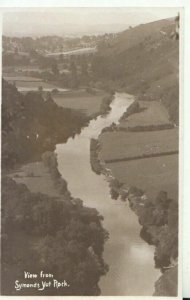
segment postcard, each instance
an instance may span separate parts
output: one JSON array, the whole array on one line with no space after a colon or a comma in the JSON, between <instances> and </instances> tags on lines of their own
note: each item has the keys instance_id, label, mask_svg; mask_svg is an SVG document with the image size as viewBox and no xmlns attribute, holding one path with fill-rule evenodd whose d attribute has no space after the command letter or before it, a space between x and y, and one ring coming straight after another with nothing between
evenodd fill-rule
<instances>
[{"instance_id":1,"label":"postcard","mask_svg":"<svg viewBox=\"0 0 190 300\"><path fill-rule=\"evenodd\" d=\"M99 6L94 7L41 6L37 7L9 7L2 9L2 55L1 114L2 118L1 131L1 244L1 296L107 296L180 298L182 282L181 273L182 261L179 256L182 195L179 191L182 121L180 112L183 102L179 87L183 65L181 58L182 48L183 9L179 7L128 7Z\"/></svg>"}]
</instances>

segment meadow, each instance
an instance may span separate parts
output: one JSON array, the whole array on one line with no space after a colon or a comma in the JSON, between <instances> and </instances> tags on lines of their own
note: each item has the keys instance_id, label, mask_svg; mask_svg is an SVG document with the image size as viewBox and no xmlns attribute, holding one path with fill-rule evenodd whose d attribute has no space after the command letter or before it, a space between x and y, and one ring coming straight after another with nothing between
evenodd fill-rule
<instances>
[{"instance_id":1,"label":"meadow","mask_svg":"<svg viewBox=\"0 0 190 300\"><path fill-rule=\"evenodd\" d=\"M106 93L101 91L96 91L96 93L95 94L91 94L81 89L82 90L70 91L65 93L53 95L53 98L57 105L67 108L81 110L89 116L95 114L100 110L100 105L101 107L102 100L106 95Z\"/></svg>"},{"instance_id":2,"label":"meadow","mask_svg":"<svg viewBox=\"0 0 190 300\"><path fill-rule=\"evenodd\" d=\"M107 93L102 91L98 90L92 92L88 92L84 89L69 90L65 88L61 88L51 83L45 82L42 79L29 76L23 76L19 75L15 76L4 76L4 79L13 84L17 87L18 91L24 93L31 91L38 91L41 86L43 92L52 92L53 88L58 90L58 92L51 95L53 99L57 105L62 107L74 109L83 111L87 116L90 116L96 114L100 111L100 107L102 103L102 99L108 95Z\"/></svg>"},{"instance_id":3,"label":"meadow","mask_svg":"<svg viewBox=\"0 0 190 300\"><path fill-rule=\"evenodd\" d=\"M29 190L33 193L38 193L46 194L51 197L56 197L56 198L60 197L58 191L55 187L53 183L52 179L48 170L44 165L42 162L32 162L34 163L29 163L23 166L15 172L13 171L9 176L13 179L18 183L21 183L26 185Z\"/></svg>"},{"instance_id":4,"label":"meadow","mask_svg":"<svg viewBox=\"0 0 190 300\"><path fill-rule=\"evenodd\" d=\"M158 131L130 132L123 132L119 131L113 132L105 132L100 136L101 150L100 154L100 158L104 160L126 158L138 156L149 155L159 153L174 151L178 151L178 131L176 127L172 129L162 130Z\"/></svg>"},{"instance_id":5,"label":"meadow","mask_svg":"<svg viewBox=\"0 0 190 300\"><path fill-rule=\"evenodd\" d=\"M157 196L160 191L167 191L169 197L177 201L178 195L178 155L170 155L164 156L151 158L147 158L143 159L124 162L110 163L106 164L107 168L111 169L113 176L119 180L120 182L124 183L128 186L135 186L145 191L146 195L152 200Z\"/></svg>"},{"instance_id":6,"label":"meadow","mask_svg":"<svg viewBox=\"0 0 190 300\"><path fill-rule=\"evenodd\" d=\"M28 76L16 75L16 76L12 74L13 75L3 75L3 78L7 81L11 83L16 82L42 82L43 80L39 78Z\"/></svg>"},{"instance_id":7,"label":"meadow","mask_svg":"<svg viewBox=\"0 0 190 300\"><path fill-rule=\"evenodd\" d=\"M142 157L141 159L135 159L130 161L110 162L106 162L106 167L111 170L112 175L121 182L126 184L129 187L134 186L142 189L151 200L154 200L160 191L167 191L168 196L177 200L178 194L178 154L159 156L159 154L178 151L178 128L176 127L170 129L147 131L143 131L143 126L147 126L156 128L156 126L170 124L168 112L161 102L151 101L138 101L140 108L139 112L132 114L125 118L121 119L118 127L129 128L141 127L142 131L113 131L103 132L99 138L101 149L99 156L100 159L105 161L117 159L125 159L135 157ZM145 156L158 154L158 157L142 158Z\"/></svg>"},{"instance_id":8,"label":"meadow","mask_svg":"<svg viewBox=\"0 0 190 300\"><path fill-rule=\"evenodd\" d=\"M125 119L121 121L119 127L123 127L125 128L129 127L142 126L147 126L158 125L169 124L170 122L168 113L166 109L163 105L163 104L157 101L139 101L140 111L129 116Z\"/></svg>"},{"instance_id":9,"label":"meadow","mask_svg":"<svg viewBox=\"0 0 190 300\"><path fill-rule=\"evenodd\" d=\"M58 91L63 92L67 91L68 89L61 88L53 84L45 82L41 79L31 77L23 76L17 76L15 77L7 77L7 80L5 76L5 78L8 82L14 84L17 88L19 92L25 92L34 91L38 91L40 87L41 87L44 92L52 92L53 89L57 89Z\"/></svg>"}]
</instances>

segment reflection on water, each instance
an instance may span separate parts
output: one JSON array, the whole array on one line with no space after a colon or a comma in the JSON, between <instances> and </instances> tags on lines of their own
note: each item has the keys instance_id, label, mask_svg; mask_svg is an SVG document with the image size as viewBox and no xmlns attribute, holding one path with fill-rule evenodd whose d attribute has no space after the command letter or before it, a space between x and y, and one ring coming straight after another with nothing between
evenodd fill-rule
<instances>
[{"instance_id":1,"label":"reflection on water","mask_svg":"<svg viewBox=\"0 0 190 300\"><path fill-rule=\"evenodd\" d=\"M127 108L133 101L133 96L117 92L111 106L111 110L108 115L103 117L99 116L96 120L92 120L88 126L82 130L81 134L69 139L66 144L57 145L56 150L58 158L58 167L61 174L68 181L68 187L71 192L72 196L82 199L85 206L96 208L104 218L103 225L105 229L109 232L110 238L105 244L104 259L109 266L109 271L106 276L102 277L99 284L102 295L135 296L141 295L152 296L154 289L154 284L160 274L159 270L154 269L154 258L153 260L154 247L150 246L141 239L139 235L141 229L137 217L127 204L119 201L112 200L110 196L108 183L104 175L97 175L91 170L90 161L90 138L97 138L103 128L109 126L113 122L117 123L119 119Z\"/></svg>"}]
</instances>

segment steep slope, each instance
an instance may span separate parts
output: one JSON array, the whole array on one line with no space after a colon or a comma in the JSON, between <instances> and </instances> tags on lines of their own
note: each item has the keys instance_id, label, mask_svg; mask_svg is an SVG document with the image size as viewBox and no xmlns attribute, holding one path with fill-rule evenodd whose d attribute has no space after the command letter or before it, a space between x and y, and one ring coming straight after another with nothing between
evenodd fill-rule
<instances>
[{"instance_id":1,"label":"steep slope","mask_svg":"<svg viewBox=\"0 0 190 300\"><path fill-rule=\"evenodd\" d=\"M175 21L171 19L172 20L168 20L166 19L164 20L160 20L158 21L145 24L141 24L133 28L131 28L122 32L117 35L115 39L113 39L107 43L107 47L102 47L102 45L100 45L99 50L104 52L104 53L108 54L108 52L116 54L121 53L137 45L142 42L146 39L153 35L159 37L159 36L164 34L163 32L170 34L175 28ZM105 42L104 45L106 46Z\"/></svg>"},{"instance_id":2,"label":"steep slope","mask_svg":"<svg viewBox=\"0 0 190 300\"><path fill-rule=\"evenodd\" d=\"M48 149L53 150L56 143L65 142L71 136L75 136L88 121L87 117L81 113L73 110L58 107L50 97L43 98L41 94L33 92L23 95L12 85L3 80L2 86L2 199L1 240L2 244L1 293L7 295L99 295L101 291L98 285L100 276L105 275L108 269L102 258L104 243L108 237L108 233L103 228L101 224L102 218L96 210L83 206L82 200L73 198L67 188L67 184L58 171L56 156L50 152L43 152ZM42 282L39 275L41 271L51 273L51 281L47 289L42 288ZM25 164L27 171L25 177L18 173L11 177L12 168L16 167L19 172L19 165ZM38 189L34 190L26 184L26 177L30 177L38 182ZM42 154L43 164L36 162L37 167L32 168L27 163L34 160L39 160ZM66 282L66 286L61 284L62 289L54 288L54 280L61 282ZM24 272L32 272L37 277L26 277ZM37 173L41 166L41 174Z\"/></svg>"},{"instance_id":3,"label":"steep slope","mask_svg":"<svg viewBox=\"0 0 190 300\"><path fill-rule=\"evenodd\" d=\"M40 158L42 153L47 150L53 150L56 143L67 140L70 135L79 132L82 126L83 126L88 122L88 118L82 113L69 109L58 107L54 102L50 96L45 99L39 93L31 92L23 95L17 91L16 87L3 80L2 85L2 168L12 167L16 163L22 163L29 160L31 161L37 158Z\"/></svg>"},{"instance_id":4,"label":"steep slope","mask_svg":"<svg viewBox=\"0 0 190 300\"><path fill-rule=\"evenodd\" d=\"M155 245L155 253L154 258L156 267L161 269L163 274L155 283L155 296L177 296L177 279L178 271L177 267L178 245L178 193L177 189L178 185L178 159L177 155L161 157L148 157L137 160L140 156L135 157L135 153L152 153L163 147L171 147L173 143L178 144L178 129L172 123L178 123L179 91L178 68L179 44L174 34L176 23L172 20L162 20L157 22L138 26L121 33L113 40L100 45L98 54L92 65L97 82L103 79L105 88L126 91L136 96L137 100L132 105L129 110L124 113L119 126L113 125L105 129L96 142L99 154L96 154L97 161L103 162L100 166L106 165L105 170L109 170L110 182L110 190L113 199L117 199L120 195L123 201L128 200L130 206L138 216L139 222L142 226L141 237L150 244ZM128 161L133 157L134 160Z\"/></svg>"},{"instance_id":5,"label":"steep slope","mask_svg":"<svg viewBox=\"0 0 190 300\"><path fill-rule=\"evenodd\" d=\"M162 20L142 25L125 31L117 35L115 39L99 45L99 50L97 55L92 62L92 71L93 69L97 81L103 79L108 88L122 89L139 97L139 100L158 100L163 102L167 108L169 112L171 120L178 124L178 74L179 62L178 58L179 54L179 42L171 37L175 30L175 20Z\"/></svg>"}]
</instances>

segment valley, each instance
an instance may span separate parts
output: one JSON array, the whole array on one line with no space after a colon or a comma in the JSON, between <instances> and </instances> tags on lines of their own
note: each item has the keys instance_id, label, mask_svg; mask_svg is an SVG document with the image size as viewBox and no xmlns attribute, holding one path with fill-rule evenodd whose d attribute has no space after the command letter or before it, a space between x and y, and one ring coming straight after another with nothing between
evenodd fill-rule
<instances>
[{"instance_id":1,"label":"valley","mask_svg":"<svg viewBox=\"0 0 190 300\"><path fill-rule=\"evenodd\" d=\"M179 123L179 43L176 32L177 17L134 26L116 34L108 33L102 35L71 37L46 36L37 38L27 37L22 38L3 36L2 71L2 218L3 270L2 289L4 295L18 295L13 286L15 276L22 277L23 269L34 274L43 269L45 273L56 273L60 282L63 276L71 284L70 288L57 291L50 289L42 293L34 289L19 292L20 295L96 296L100 295L113 296L177 296L178 254L178 200L178 181Z\"/></svg>"}]
</instances>

